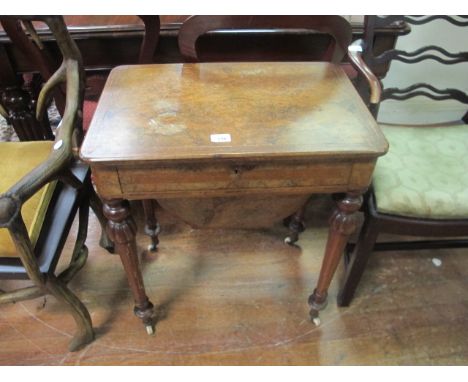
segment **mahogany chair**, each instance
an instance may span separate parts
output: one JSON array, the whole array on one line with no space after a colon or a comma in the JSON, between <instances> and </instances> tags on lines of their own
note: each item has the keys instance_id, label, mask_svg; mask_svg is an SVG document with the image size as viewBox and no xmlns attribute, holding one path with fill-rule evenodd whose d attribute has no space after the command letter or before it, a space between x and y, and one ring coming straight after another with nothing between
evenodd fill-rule
<instances>
[{"instance_id":1,"label":"mahogany chair","mask_svg":"<svg viewBox=\"0 0 468 382\"><path fill-rule=\"evenodd\" d=\"M36 120L34 114L35 105L38 93L43 82L48 80L59 66L61 62L56 62L50 48L54 49L48 44L44 44L41 40L41 33L37 32L32 22L25 20L21 23L17 20L7 17L0 17L0 23L12 42L21 52L25 56L30 58L32 67L38 72L34 75L28 77L28 82L23 86L28 91L23 91L17 86L10 89L0 101L3 105L3 109L7 112L7 119L14 129L21 141L43 139L54 140L49 120L46 113L41 121ZM159 40L160 24L159 16L139 16L144 25L144 35L140 47L138 57L134 61L141 64L151 63ZM86 132L97 104L93 93L89 97L85 94L83 113L83 127ZM63 115L65 107L65 87L57 87L54 91L53 96L58 112ZM92 74L86 79L94 83L105 83L105 77L101 74Z\"/></svg>"},{"instance_id":2,"label":"mahogany chair","mask_svg":"<svg viewBox=\"0 0 468 382\"><path fill-rule=\"evenodd\" d=\"M35 116L35 110L38 92L43 81L47 81L58 67L60 63L53 60L44 47L31 21L27 20L20 21L16 19L8 17L0 17L0 22L3 28L14 45L20 49L21 53L30 59L39 75L30 75L27 82L22 89L16 86L10 86L4 94L0 101L3 105L7 122L12 125L20 141L41 140L45 139L53 141L54 137L51 126L47 113L44 113L42 119L38 121ZM53 97L60 114L63 114L65 105L65 90L61 87L57 87L54 91Z\"/></svg>"},{"instance_id":3,"label":"mahogany chair","mask_svg":"<svg viewBox=\"0 0 468 382\"><path fill-rule=\"evenodd\" d=\"M178 38L179 49L186 62L253 61L327 61L339 64L346 54L352 38L351 26L345 19L339 16L191 16L181 26ZM257 43L253 46L236 46L234 51L227 51L217 52L204 50L203 38L215 31L241 34L243 30L248 30L250 34L254 31L265 36L265 42L261 46ZM298 39L303 37L305 33L314 31L323 33L322 50L320 56L305 56L304 52L294 51L289 51L282 45L286 41L276 40L272 30L290 31L292 38ZM305 205L297 213L285 220L285 224L289 227L290 233L285 239L285 243L292 244L298 240L299 234L305 229L304 220ZM308 47L304 45L304 51Z\"/></svg>"},{"instance_id":4,"label":"mahogany chair","mask_svg":"<svg viewBox=\"0 0 468 382\"><path fill-rule=\"evenodd\" d=\"M63 57L63 62L43 87L38 98L36 116L40 120L55 89L64 85L66 100L62 121L54 140L37 140L25 142L0 142L0 151L2 155L0 186L0 279L29 279L33 285L7 292L0 290L0 303L16 302L51 294L71 313L78 327L69 347L72 352L93 340L94 336L90 316L85 306L66 285L85 264L88 253L85 243L87 232L89 208L91 203L102 225L106 222L101 212L102 207L91 185L89 168L78 160L78 151L82 136L82 110L84 90L84 72L79 51L68 33L63 18L59 16L26 16L11 19L15 24L21 20L29 24L32 20L45 22L53 33ZM78 213L78 230L69 266L56 275L56 268L73 221ZM112 251L112 245L104 230L100 245ZM0 112L7 117L5 109L0 108Z\"/></svg>"},{"instance_id":5,"label":"mahogany chair","mask_svg":"<svg viewBox=\"0 0 468 382\"><path fill-rule=\"evenodd\" d=\"M196 62L203 61L305 61L303 60L328 61L338 63L343 59L347 52L347 48L351 41L351 26L345 19L339 16L190 16L181 26L178 38L179 49L183 57L188 61ZM324 39L321 43L323 49L318 57L305 57L302 53L284 50L280 51L282 41L275 41L275 36L267 40L265 45L260 46L258 43L249 50L238 45L235 52L211 52L203 50L202 37L214 31L222 31L228 33L241 32L246 29L251 33L255 31L268 37L272 30L290 31L293 39L297 39L307 31L316 31L324 34ZM301 49L306 50L306 45Z\"/></svg>"},{"instance_id":6,"label":"mahogany chair","mask_svg":"<svg viewBox=\"0 0 468 382\"><path fill-rule=\"evenodd\" d=\"M346 273L338 298L339 305L346 306L350 304L365 268L371 253L378 251L421 249L455 248L468 246L468 239L443 239L439 238L468 236L468 138L468 112L459 120L436 124L414 125L381 124L390 146L388 154L378 160L374 174L373 184L363 208L365 218L362 229L355 245L349 245L345 257ZM364 59L371 68L391 60L411 64L426 60L435 60L442 64L450 65L468 61L468 52L451 53L439 46L429 45L410 52L394 49L377 56L373 55L374 29L396 22L420 25L440 18L458 26L468 26L468 17L430 16L390 16L386 17L366 16L365 39L361 43ZM439 89L428 83L418 83L402 89L394 88L383 89L381 100L406 100L413 97L422 96L437 100L455 100L468 105L468 94L456 89ZM432 240L386 242L376 242L380 233L426 237ZM372 111L378 115L378 102Z\"/></svg>"}]
</instances>

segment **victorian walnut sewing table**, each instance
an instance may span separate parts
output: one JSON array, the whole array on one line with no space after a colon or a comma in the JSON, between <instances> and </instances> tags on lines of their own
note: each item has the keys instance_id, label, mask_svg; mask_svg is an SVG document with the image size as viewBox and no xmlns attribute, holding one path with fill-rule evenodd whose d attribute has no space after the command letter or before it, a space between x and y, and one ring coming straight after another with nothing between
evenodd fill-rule
<instances>
[{"instance_id":1,"label":"victorian walnut sewing table","mask_svg":"<svg viewBox=\"0 0 468 382\"><path fill-rule=\"evenodd\" d=\"M97 109L81 150L81 158L91 166L97 191L104 202L104 213L109 220L108 230L115 243L115 250L120 255L135 301L135 314L142 319L148 330L152 331L152 305L145 292L135 241L136 226L131 217L128 200L148 199L169 200L191 198L286 196L307 198L312 193L338 194L337 206L330 219L329 236L316 289L309 299L313 320L326 305L327 291L347 241L356 226L356 212L360 208L363 194L369 186L376 159L387 151L387 143L377 124L340 67L329 63L301 62L257 63L212 63L121 66L113 69L103 91Z\"/></svg>"}]
</instances>

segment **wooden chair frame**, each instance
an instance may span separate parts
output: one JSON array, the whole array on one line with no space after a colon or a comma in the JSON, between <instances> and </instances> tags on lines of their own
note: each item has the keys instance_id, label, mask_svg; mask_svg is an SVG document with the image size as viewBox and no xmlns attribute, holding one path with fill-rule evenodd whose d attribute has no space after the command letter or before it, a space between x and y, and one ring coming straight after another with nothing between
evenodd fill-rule
<instances>
[{"instance_id":1,"label":"wooden chair frame","mask_svg":"<svg viewBox=\"0 0 468 382\"><path fill-rule=\"evenodd\" d=\"M86 308L76 296L65 286L85 263L88 251L85 245L89 208L91 203L103 227L106 221L102 214L100 202L93 190L88 167L79 162L77 155L82 138L82 110L84 90L84 72L79 51L69 35L62 17L56 16L25 16L20 19L28 23L37 20L45 22L53 33L63 57L63 62L59 68L50 78L41 91L37 104L37 120L41 119L49 99L57 87L66 84L66 102L62 121L56 135L53 149L47 159L22 178L0 197L0 227L8 229L17 249L19 259L0 259L0 275L4 278L28 278L33 282L33 286L7 292L0 292L0 303L15 302L48 294L52 294L69 309L77 325L77 331L69 346L70 351L76 350L93 340L94 336L90 317ZM33 247L21 215L21 208L24 203L48 183L58 180L37 244ZM78 233L69 266L56 277L55 268L77 210L79 210ZM112 251L112 244L103 230L100 244Z\"/></svg>"},{"instance_id":2,"label":"wooden chair frame","mask_svg":"<svg viewBox=\"0 0 468 382\"><path fill-rule=\"evenodd\" d=\"M338 306L348 306L354 295L372 251L410 250L423 249L455 248L468 247L468 239L403 241L395 242L376 242L380 232L402 235L437 237L445 237L468 236L468 219L422 219L381 213L377 210L374 192L370 189L364 201L363 208L365 219L357 243L348 245L345 256L346 273L338 297ZM401 61L411 63L426 60L436 60L447 65L468 60L467 52L452 54L431 45L409 53L394 49L376 57L372 56L373 29L395 22L404 22L417 25L437 19L443 19L456 25L463 26L468 26L468 21L461 21L445 16L390 16L382 18L375 16L366 16L365 41L361 42L363 53L363 58L370 67L381 64L387 60L404 57ZM402 100L421 95L435 100L454 99L468 105L468 95L455 89L447 89L439 90L427 84L419 83L404 89L391 88L383 90L380 99L375 99L370 108L376 118L378 113L380 101L387 99L398 99ZM442 54L446 57L436 56L430 52L435 50ZM468 122L468 113L461 119L464 123Z\"/></svg>"},{"instance_id":3,"label":"wooden chair frame","mask_svg":"<svg viewBox=\"0 0 468 382\"><path fill-rule=\"evenodd\" d=\"M179 48L182 55L188 62L195 62L199 61L196 46L197 41L199 37L211 31L235 29L237 30L246 29L269 29L273 28L294 29L306 29L313 30L331 35L333 37L333 41L329 46L324 56L323 60L339 63L346 54L347 48L351 42L352 36L351 26L345 19L339 16L192 16L185 21L180 29L178 38Z\"/></svg>"},{"instance_id":4,"label":"wooden chair frame","mask_svg":"<svg viewBox=\"0 0 468 382\"><path fill-rule=\"evenodd\" d=\"M253 29L264 30L276 28L297 30L301 29L317 31L329 35L333 38L321 60L339 64L347 54L354 68L364 76L367 86L371 89L372 95L368 105L372 109L377 107L381 89L379 82L360 56L362 49L359 42L350 46L352 38L352 32L350 24L342 16L330 16L193 16L187 19L180 28L178 40L180 52L187 62L198 62L197 42L200 37L210 32L221 30L232 30ZM305 230L304 217L306 204L301 209L283 221L289 229L289 235L284 239L287 244L294 244L299 238L299 234Z\"/></svg>"}]
</instances>

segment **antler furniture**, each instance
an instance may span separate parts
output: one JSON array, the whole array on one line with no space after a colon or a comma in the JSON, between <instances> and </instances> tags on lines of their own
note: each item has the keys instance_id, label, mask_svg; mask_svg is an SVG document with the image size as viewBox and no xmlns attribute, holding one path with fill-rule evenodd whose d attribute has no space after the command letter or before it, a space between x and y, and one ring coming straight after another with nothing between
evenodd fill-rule
<instances>
[{"instance_id":1,"label":"antler furniture","mask_svg":"<svg viewBox=\"0 0 468 382\"><path fill-rule=\"evenodd\" d=\"M88 254L85 243L90 202L103 222L100 203L91 185L89 168L77 159L77 155L82 136L82 107L84 84L84 74L79 51L67 32L66 26L62 18L57 16L25 16L20 19L28 24L34 19L45 22L54 36L63 57L63 62L42 89L37 104L36 120L41 120L48 101L57 86L65 84L66 100L63 117L54 141L8 142L0 143L2 158L0 165L1 174L0 187L0 278L31 280L34 285L8 292L0 291L0 303L15 302L48 294L53 295L72 315L78 327L69 347L72 352L93 340L94 336L90 316L85 306L66 285L84 265ZM79 215L76 239L69 266L59 274L55 274L56 267L77 210ZM112 245L104 231L100 243L111 250ZM0 108L0 112L7 118L6 111ZM20 23L16 18L12 18L13 23Z\"/></svg>"}]
</instances>

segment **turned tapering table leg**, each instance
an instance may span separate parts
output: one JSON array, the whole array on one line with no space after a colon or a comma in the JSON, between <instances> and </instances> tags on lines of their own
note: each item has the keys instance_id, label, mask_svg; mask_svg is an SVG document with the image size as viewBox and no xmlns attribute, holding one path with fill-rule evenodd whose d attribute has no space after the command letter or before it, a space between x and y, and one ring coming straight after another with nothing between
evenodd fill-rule
<instances>
[{"instance_id":1,"label":"turned tapering table leg","mask_svg":"<svg viewBox=\"0 0 468 382\"><path fill-rule=\"evenodd\" d=\"M103 209L105 217L108 219L107 232L115 246L115 252L119 254L131 289L134 297L135 303L134 314L142 320L149 334L153 334L153 305L149 300L146 294L139 262L135 238L137 230L136 225L131 216L128 201L120 199L115 199L111 200L104 200L104 204Z\"/></svg>"},{"instance_id":2,"label":"turned tapering table leg","mask_svg":"<svg viewBox=\"0 0 468 382\"><path fill-rule=\"evenodd\" d=\"M337 268L350 235L355 231L357 224L357 216L356 212L360 209L363 200L362 194L366 191L348 192L343 199L339 200L335 209L333 212L329 221L329 233L325 253L323 260L317 285L312 295L311 294L308 301L311 308L310 313L311 320L317 325L321 324L318 315L319 311L325 308L327 304L327 293L334 274Z\"/></svg>"}]
</instances>

